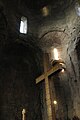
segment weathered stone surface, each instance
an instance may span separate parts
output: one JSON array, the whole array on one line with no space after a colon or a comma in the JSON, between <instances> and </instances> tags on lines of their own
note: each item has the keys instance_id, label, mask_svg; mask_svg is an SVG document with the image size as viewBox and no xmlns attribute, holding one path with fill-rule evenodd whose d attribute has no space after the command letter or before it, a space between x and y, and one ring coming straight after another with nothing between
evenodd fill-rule
<instances>
[{"instance_id":1,"label":"weathered stone surface","mask_svg":"<svg viewBox=\"0 0 80 120\"><path fill-rule=\"evenodd\" d=\"M67 116L67 108L68 110L68 117L72 118L75 115L79 117L80 117L80 61L80 49L79 51L80 43L80 17L76 15L75 4L76 0L65 0L67 1L61 0L53 0L55 1L49 0L43 0L39 1L33 0L35 1L29 0L7 0L9 1L4 0L0 0L0 57L1 55L0 62L1 63L0 70L0 97L1 97L0 101L1 109L0 107L1 115L1 119L21 119L21 111L24 106L28 111L28 116L27 116L29 120L34 119L32 120L42 119L40 118L41 112L37 112L40 106L38 98L38 93L35 84L35 77L37 77L43 69L42 58L42 53L40 52L40 48L43 52L47 52L50 53L51 48L57 47L59 51L59 55L64 61L66 65L66 70L64 75L60 74L59 78L55 77L54 84L56 91L57 99L58 97L59 106L58 113L59 111L58 117L62 115L63 116ZM23 16L27 17L28 21L28 31L27 35L23 35L19 33L20 24L20 20L22 16ZM42 15L41 10L44 6L48 6L49 10L49 15L45 17ZM63 95L64 94L66 95L66 99ZM65 89L63 94L63 87ZM46 112L44 113L46 117ZM60 80L60 83L57 81ZM61 109L62 107L62 111L60 111ZM42 106L45 106L45 102L44 105ZM45 110L46 106L43 111ZM55 86L58 85L58 87ZM16 45L13 44L15 43ZM26 47L21 47L24 46ZM36 96L35 98L33 97ZM66 100L67 102L64 101Z\"/></svg>"}]
</instances>

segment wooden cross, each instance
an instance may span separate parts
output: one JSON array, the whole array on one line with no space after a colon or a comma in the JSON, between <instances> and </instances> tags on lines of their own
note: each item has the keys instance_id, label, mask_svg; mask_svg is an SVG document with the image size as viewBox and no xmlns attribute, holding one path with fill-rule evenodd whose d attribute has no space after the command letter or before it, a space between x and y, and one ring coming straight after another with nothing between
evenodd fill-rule
<instances>
[{"instance_id":1,"label":"wooden cross","mask_svg":"<svg viewBox=\"0 0 80 120\"><path fill-rule=\"evenodd\" d=\"M24 108L22 111L22 120L26 120L26 115L25 117L26 111Z\"/></svg>"},{"instance_id":2,"label":"wooden cross","mask_svg":"<svg viewBox=\"0 0 80 120\"><path fill-rule=\"evenodd\" d=\"M57 62L57 64L53 66L52 67L49 71L48 68L48 62L49 64L48 59L48 54L45 53L44 56L44 73L40 76L37 78L36 79L36 84L40 83L41 81L45 80L45 93L46 91L45 95L46 99L47 110L48 120L55 120L56 118L55 117L55 113L53 109L51 108L53 108L53 104L51 103L54 101L51 101L50 89L49 82L49 77L52 75L54 75L52 74L58 71L63 69L64 65L61 63Z\"/></svg>"}]
</instances>

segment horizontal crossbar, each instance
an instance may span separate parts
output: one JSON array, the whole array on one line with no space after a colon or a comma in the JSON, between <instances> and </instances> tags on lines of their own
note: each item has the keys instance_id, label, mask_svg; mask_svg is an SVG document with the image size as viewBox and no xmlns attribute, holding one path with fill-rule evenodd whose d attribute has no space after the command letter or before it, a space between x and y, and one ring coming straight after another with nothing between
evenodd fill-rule
<instances>
[{"instance_id":1,"label":"horizontal crossbar","mask_svg":"<svg viewBox=\"0 0 80 120\"><path fill-rule=\"evenodd\" d=\"M49 70L47 72L42 74L42 75L37 78L36 79L36 84L37 84L43 80L47 78L45 77L49 77L50 76L59 70L63 69L64 67L65 69L65 64L61 63L59 63L54 66Z\"/></svg>"}]
</instances>

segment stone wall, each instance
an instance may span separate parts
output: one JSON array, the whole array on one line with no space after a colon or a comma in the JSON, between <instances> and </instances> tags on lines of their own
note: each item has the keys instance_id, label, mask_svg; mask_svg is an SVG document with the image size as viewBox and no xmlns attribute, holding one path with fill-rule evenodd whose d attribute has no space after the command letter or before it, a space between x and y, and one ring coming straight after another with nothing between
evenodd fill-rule
<instances>
[{"instance_id":1,"label":"stone wall","mask_svg":"<svg viewBox=\"0 0 80 120\"><path fill-rule=\"evenodd\" d=\"M1 65L0 66L0 114L1 112L0 119L3 120L9 120L9 119L13 120L18 119L16 120L21 120L22 118L22 113L21 113L23 108L25 108L27 112L26 115L27 119L30 120L41 119L40 105L39 92L39 88L37 88L35 83L35 79L38 73L37 64L34 59L34 54L35 53L31 52L31 49L27 47L27 48L25 47L21 44L13 43L15 44L8 44L8 46L4 48L1 52L0 61ZM37 61L37 58L36 59Z\"/></svg>"}]
</instances>

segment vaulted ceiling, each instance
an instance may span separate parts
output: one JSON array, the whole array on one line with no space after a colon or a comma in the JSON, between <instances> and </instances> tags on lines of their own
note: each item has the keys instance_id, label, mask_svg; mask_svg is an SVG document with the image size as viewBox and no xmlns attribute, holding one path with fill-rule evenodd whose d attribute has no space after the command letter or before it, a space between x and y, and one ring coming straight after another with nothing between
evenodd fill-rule
<instances>
[{"instance_id":1,"label":"vaulted ceiling","mask_svg":"<svg viewBox=\"0 0 80 120\"><path fill-rule=\"evenodd\" d=\"M1 1L1 10L3 6L2 14L3 12L3 17L5 25L7 25L7 29L5 26L5 36L7 33L7 35L9 39L4 41L6 41L6 43L15 42L21 43L26 45L29 44L34 44L43 50L47 50L51 47L53 46L58 47L63 46L69 44L70 40L73 39L76 33L77 32L75 32L79 23L75 8L75 0L65 0L67 1L61 0L60 1L58 0L21 0L8 0L6 3L6 0ZM26 35L19 32L20 26L20 21L22 16L23 16L27 17L28 23L28 32ZM48 10L48 14L46 15L44 15L44 7Z\"/></svg>"},{"instance_id":2,"label":"vaulted ceiling","mask_svg":"<svg viewBox=\"0 0 80 120\"><path fill-rule=\"evenodd\" d=\"M24 0L24 2L29 9L31 9L35 10L36 13L38 11L45 6L51 6L52 7L54 11L60 11L61 9L65 9L70 6L70 4L74 1L72 0L65 0L67 1L62 0L58 1L60 0L33 0L35 1L31 0Z\"/></svg>"},{"instance_id":3,"label":"vaulted ceiling","mask_svg":"<svg viewBox=\"0 0 80 120\"><path fill-rule=\"evenodd\" d=\"M8 38L13 40L9 40L9 42L16 41L21 42L22 40L23 44L25 40L27 44L27 42L31 41L35 43L41 48L41 45L43 50L44 48L44 44L45 46L46 47L54 46L55 44L57 45L61 45L58 43L68 43L70 38L71 36L72 38L70 31L74 32L76 28L76 26L78 26L76 22L77 18L76 12L74 6L75 8L75 0L65 0L67 1L61 0L60 1L58 0L22 0L8 0L6 3L6 0L2 0L4 1L1 1L1 9L3 6L3 13L5 17L6 18L4 18L7 25L7 29L6 34L10 37ZM20 21L22 16L23 16L27 17L28 21L28 33L25 35L20 34L19 30L20 28ZM48 14L45 16L43 12L44 12L44 8L45 6L48 11ZM46 45L45 45L45 41L46 41ZM31 39L28 38L31 37ZM44 38L45 40L43 40Z\"/></svg>"}]
</instances>

